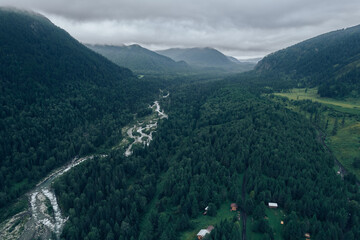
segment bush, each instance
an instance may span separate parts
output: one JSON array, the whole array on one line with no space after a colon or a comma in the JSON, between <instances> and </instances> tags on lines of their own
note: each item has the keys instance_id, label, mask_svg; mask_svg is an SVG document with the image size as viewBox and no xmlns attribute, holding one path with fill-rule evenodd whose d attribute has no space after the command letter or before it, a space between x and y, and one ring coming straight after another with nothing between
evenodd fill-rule
<instances>
[{"instance_id":1,"label":"bush","mask_svg":"<svg viewBox=\"0 0 360 240\"><path fill-rule=\"evenodd\" d=\"M353 163L352 164L354 168L359 169L360 169L360 158L354 158Z\"/></svg>"},{"instance_id":2,"label":"bush","mask_svg":"<svg viewBox=\"0 0 360 240\"><path fill-rule=\"evenodd\" d=\"M209 207L207 214L210 216L215 216L217 212L217 210L215 204L211 203L210 202Z\"/></svg>"}]
</instances>

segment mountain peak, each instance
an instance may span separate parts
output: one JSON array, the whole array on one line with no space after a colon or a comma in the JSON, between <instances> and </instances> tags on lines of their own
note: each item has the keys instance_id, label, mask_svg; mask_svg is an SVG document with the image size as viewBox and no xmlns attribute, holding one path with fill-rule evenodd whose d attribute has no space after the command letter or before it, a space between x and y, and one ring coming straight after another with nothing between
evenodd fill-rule
<instances>
[{"instance_id":1,"label":"mountain peak","mask_svg":"<svg viewBox=\"0 0 360 240\"><path fill-rule=\"evenodd\" d=\"M157 51L158 53L169 57L177 61L184 61L193 66L204 68L216 68L233 71L247 71L252 69L255 64L251 63L242 63L235 60L237 59L226 56L222 53L216 49L209 47L203 47L201 48L197 47L192 48L172 48L165 50Z\"/></svg>"},{"instance_id":2,"label":"mountain peak","mask_svg":"<svg viewBox=\"0 0 360 240\"><path fill-rule=\"evenodd\" d=\"M192 65L204 67L217 67L222 66L229 65L233 64L226 56L217 50L213 48L208 47L200 48L194 47L196 48L173 48L165 50L159 51L157 52L163 55L167 56L177 61L184 61Z\"/></svg>"},{"instance_id":3,"label":"mountain peak","mask_svg":"<svg viewBox=\"0 0 360 240\"><path fill-rule=\"evenodd\" d=\"M158 73L179 72L188 71L189 67L187 64L174 62L174 60L168 57L159 54L148 49L144 48L138 44L133 44L128 46L90 45L86 45L92 50L99 53L118 65L127 67L136 72L141 73Z\"/></svg>"},{"instance_id":4,"label":"mountain peak","mask_svg":"<svg viewBox=\"0 0 360 240\"><path fill-rule=\"evenodd\" d=\"M138 44L131 44L133 45L128 45L129 48L138 48L145 49L143 47Z\"/></svg>"},{"instance_id":5,"label":"mountain peak","mask_svg":"<svg viewBox=\"0 0 360 240\"><path fill-rule=\"evenodd\" d=\"M43 15L39 13L27 9L23 9L10 6L6 6L4 7L0 7L0 13L1 11L2 15L7 14L14 14L18 16L29 17L33 19L34 20L38 20L52 24L50 20Z\"/></svg>"}]
</instances>

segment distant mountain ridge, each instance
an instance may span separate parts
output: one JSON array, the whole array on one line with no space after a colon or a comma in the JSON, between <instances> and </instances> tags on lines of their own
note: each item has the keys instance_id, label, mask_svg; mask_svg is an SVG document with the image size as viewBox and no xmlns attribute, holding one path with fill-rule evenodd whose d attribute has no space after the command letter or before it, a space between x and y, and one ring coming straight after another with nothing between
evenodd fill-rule
<instances>
[{"instance_id":1,"label":"distant mountain ridge","mask_svg":"<svg viewBox=\"0 0 360 240\"><path fill-rule=\"evenodd\" d=\"M282 50L278 51L267 56L257 64L255 69L257 73L275 73L283 78L286 82L293 81L294 86L311 87L319 86L319 95L330 97L340 97L352 95L355 96L360 95L360 25L323 34L319 36L312 38Z\"/></svg>"},{"instance_id":2,"label":"distant mountain ridge","mask_svg":"<svg viewBox=\"0 0 360 240\"><path fill-rule=\"evenodd\" d=\"M207 67L214 67L231 65L234 63L230 59L216 49L210 48L187 48L183 49L179 48L171 48L171 49L156 51L165 56L167 56L177 61L184 61L190 64L198 66Z\"/></svg>"},{"instance_id":3,"label":"distant mountain ridge","mask_svg":"<svg viewBox=\"0 0 360 240\"><path fill-rule=\"evenodd\" d=\"M120 66L126 67L138 73L160 73L183 72L190 71L191 68L184 62L182 61L177 62L170 58L157 53L142 47L136 44L127 46L101 45L97 44L93 45L89 44L86 44L87 47L96 52L104 56L116 64Z\"/></svg>"},{"instance_id":4,"label":"distant mountain ridge","mask_svg":"<svg viewBox=\"0 0 360 240\"><path fill-rule=\"evenodd\" d=\"M229 56L225 56L224 54L217 50L209 47L203 48L173 48L162 50L156 51L158 53L171 58L176 61L184 61L192 66L206 68L220 68L230 70L247 71L252 69L255 64L249 63L242 63L235 58Z\"/></svg>"},{"instance_id":5,"label":"distant mountain ridge","mask_svg":"<svg viewBox=\"0 0 360 240\"><path fill-rule=\"evenodd\" d=\"M263 59L262 57L258 57L254 58L252 58L242 59L237 60L241 62L246 62L257 63Z\"/></svg>"},{"instance_id":6,"label":"distant mountain ridge","mask_svg":"<svg viewBox=\"0 0 360 240\"><path fill-rule=\"evenodd\" d=\"M226 56L230 61L236 63L240 63L240 62L237 58L230 56Z\"/></svg>"}]
</instances>

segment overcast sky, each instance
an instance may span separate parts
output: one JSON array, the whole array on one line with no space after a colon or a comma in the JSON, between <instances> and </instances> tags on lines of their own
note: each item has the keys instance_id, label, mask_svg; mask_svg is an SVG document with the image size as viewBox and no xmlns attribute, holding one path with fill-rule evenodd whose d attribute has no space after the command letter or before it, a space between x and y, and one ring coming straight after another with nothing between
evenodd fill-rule
<instances>
[{"instance_id":1,"label":"overcast sky","mask_svg":"<svg viewBox=\"0 0 360 240\"><path fill-rule=\"evenodd\" d=\"M323 33L360 24L360 0L250 0L124 0L1 0L0 5L29 9L42 13L54 23L64 29L81 42L119 45L136 43L153 50L175 47L213 47L225 53L239 58L260 57L270 53Z\"/></svg>"}]
</instances>

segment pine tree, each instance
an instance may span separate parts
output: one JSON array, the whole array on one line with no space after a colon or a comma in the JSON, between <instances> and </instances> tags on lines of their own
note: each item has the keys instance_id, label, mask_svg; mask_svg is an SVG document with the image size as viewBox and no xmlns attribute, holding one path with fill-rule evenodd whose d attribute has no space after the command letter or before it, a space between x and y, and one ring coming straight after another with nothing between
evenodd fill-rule
<instances>
[{"instance_id":1,"label":"pine tree","mask_svg":"<svg viewBox=\"0 0 360 240\"><path fill-rule=\"evenodd\" d=\"M208 215L211 216L216 216L217 210L215 204L211 203L210 203L208 207L209 207L208 211Z\"/></svg>"},{"instance_id":2,"label":"pine tree","mask_svg":"<svg viewBox=\"0 0 360 240\"><path fill-rule=\"evenodd\" d=\"M338 118L336 118L334 124L333 128L332 133L333 136L337 134L338 128Z\"/></svg>"}]
</instances>

